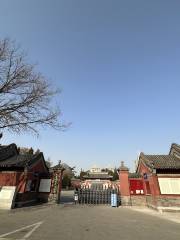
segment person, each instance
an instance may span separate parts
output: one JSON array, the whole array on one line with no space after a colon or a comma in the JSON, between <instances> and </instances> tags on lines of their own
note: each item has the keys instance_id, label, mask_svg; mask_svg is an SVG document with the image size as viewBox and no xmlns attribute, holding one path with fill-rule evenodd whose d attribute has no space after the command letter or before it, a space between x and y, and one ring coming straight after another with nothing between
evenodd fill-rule
<instances>
[{"instance_id":1,"label":"person","mask_svg":"<svg viewBox=\"0 0 180 240\"><path fill-rule=\"evenodd\" d=\"M78 188L76 187L74 195L74 201L76 205L78 202Z\"/></svg>"}]
</instances>

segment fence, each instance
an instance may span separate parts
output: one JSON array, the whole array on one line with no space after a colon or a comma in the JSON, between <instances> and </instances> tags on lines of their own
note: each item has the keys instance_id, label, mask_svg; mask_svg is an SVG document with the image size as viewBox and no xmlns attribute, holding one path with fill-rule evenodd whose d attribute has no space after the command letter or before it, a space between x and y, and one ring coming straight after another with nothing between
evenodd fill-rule
<instances>
[{"instance_id":1,"label":"fence","mask_svg":"<svg viewBox=\"0 0 180 240\"><path fill-rule=\"evenodd\" d=\"M109 188L107 189L77 189L79 190L75 193L78 195L78 203L81 204L89 204L96 205L103 204L110 205L111 203L111 194L117 194L117 201L119 206L120 204L120 196L118 188L116 189Z\"/></svg>"}]
</instances>

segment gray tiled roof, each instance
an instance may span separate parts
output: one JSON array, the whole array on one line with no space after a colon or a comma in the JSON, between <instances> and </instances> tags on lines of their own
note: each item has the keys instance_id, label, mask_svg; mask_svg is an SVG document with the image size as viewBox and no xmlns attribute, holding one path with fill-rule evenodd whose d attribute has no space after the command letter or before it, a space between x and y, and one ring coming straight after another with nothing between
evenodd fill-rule
<instances>
[{"instance_id":1,"label":"gray tiled roof","mask_svg":"<svg viewBox=\"0 0 180 240\"><path fill-rule=\"evenodd\" d=\"M12 145L4 146L0 146L0 166L1 168L6 167L12 167L23 168L27 166L29 166L38 160L42 154L42 153L37 154L30 155L32 154L19 154L18 149L17 151L17 146L14 144L10 144Z\"/></svg>"},{"instance_id":2,"label":"gray tiled roof","mask_svg":"<svg viewBox=\"0 0 180 240\"><path fill-rule=\"evenodd\" d=\"M40 154L36 155L31 155L25 154L23 155L15 155L10 158L6 159L7 160L0 161L0 167L18 167L23 168L27 166L29 166L33 164L35 162L40 158Z\"/></svg>"},{"instance_id":3,"label":"gray tiled roof","mask_svg":"<svg viewBox=\"0 0 180 240\"><path fill-rule=\"evenodd\" d=\"M13 156L18 154L18 152L16 144L12 144L5 146L0 145L0 161L6 160L7 159Z\"/></svg>"},{"instance_id":4,"label":"gray tiled roof","mask_svg":"<svg viewBox=\"0 0 180 240\"><path fill-rule=\"evenodd\" d=\"M152 169L180 169L180 159L176 157L173 155L147 155L141 154L142 159L143 159L147 166L151 168Z\"/></svg>"},{"instance_id":5,"label":"gray tiled roof","mask_svg":"<svg viewBox=\"0 0 180 240\"><path fill-rule=\"evenodd\" d=\"M110 179L113 177L107 174L100 174L102 173L98 174L94 173L95 174L91 174L83 176L84 179Z\"/></svg>"}]
</instances>

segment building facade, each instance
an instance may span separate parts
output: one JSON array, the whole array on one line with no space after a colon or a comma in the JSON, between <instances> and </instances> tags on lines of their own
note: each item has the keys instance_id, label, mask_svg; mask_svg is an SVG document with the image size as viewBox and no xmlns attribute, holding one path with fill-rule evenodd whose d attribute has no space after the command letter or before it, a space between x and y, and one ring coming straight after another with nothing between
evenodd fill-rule
<instances>
[{"instance_id":1,"label":"building facade","mask_svg":"<svg viewBox=\"0 0 180 240\"><path fill-rule=\"evenodd\" d=\"M15 200L16 206L21 206L32 203L38 201L47 201L51 183L49 170L46 165L42 151L36 154L24 154L20 153L16 145L17 144L11 144L7 146L0 146L0 187L9 186L16 186L16 196ZM46 181L46 189L43 185Z\"/></svg>"},{"instance_id":2,"label":"building facade","mask_svg":"<svg viewBox=\"0 0 180 240\"><path fill-rule=\"evenodd\" d=\"M83 176L83 179L82 186L90 188L100 188L104 189L109 187L111 186L111 182L113 177L111 176L106 172L89 172L87 175Z\"/></svg>"},{"instance_id":3,"label":"building facade","mask_svg":"<svg viewBox=\"0 0 180 240\"><path fill-rule=\"evenodd\" d=\"M169 154L163 155L152 155L141 153L139 157L138 164L136 172L142 177L144 189L144 193L146 197L146 201L147 205L153 207L157 208L180 207L180 145L176 144L172 144L170 149Z\"/></svg>"}]
</instances>

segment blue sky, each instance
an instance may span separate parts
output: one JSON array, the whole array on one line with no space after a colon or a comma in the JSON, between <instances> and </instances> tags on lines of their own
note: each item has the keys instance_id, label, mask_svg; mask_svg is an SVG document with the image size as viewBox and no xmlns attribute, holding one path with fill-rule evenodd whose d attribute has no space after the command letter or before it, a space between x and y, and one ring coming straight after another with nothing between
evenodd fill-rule
<instances>
[{"instance_id":1,"label":"blue sky","mask_svg":"<svg viewBox=\"0 0 180 240\"><path fill-rule=\"evenodd\" d=\"M142 151L146 153L168 153L171 142L180 143L180 114L179 110L180 68L180 1L176 0L135 0L75 0L33 0L29 1L19 0L1 0L0 15L0 38L9 37L16 40L28 52L29 62L38 63L38 69L56 86L63 90L57 101L63 112L63 119L72 123L71 129L62 133L49 129L41 130L39 139L28 134L14 135L4 131L3 144L14 142L21 146L38 148L55 163L60 159L72 166L86 169L95 164L103 167L120 165L120 161L124 160L129 167L133 168L134 161L137 157L138 152Z\"/></svg>"}]
</instances>

